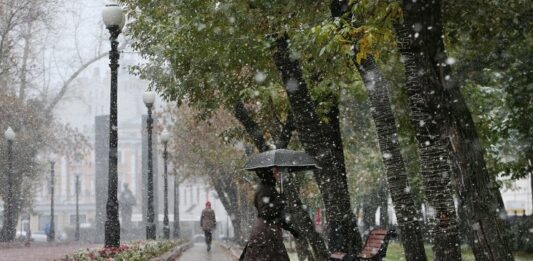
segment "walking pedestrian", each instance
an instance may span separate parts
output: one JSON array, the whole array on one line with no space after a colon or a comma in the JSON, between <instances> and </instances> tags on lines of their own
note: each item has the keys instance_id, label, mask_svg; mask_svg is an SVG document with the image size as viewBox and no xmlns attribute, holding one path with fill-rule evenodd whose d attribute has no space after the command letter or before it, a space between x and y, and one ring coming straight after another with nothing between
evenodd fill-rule
<instances>
[{"instance_id":1,"label":"walking pedestrian","mask_svg":"<svg viewBox=\"0 0 533 261\"><path fill-rule=\"evenodd\" d=\"M254 205L258 212L256 220L251 232L249 240L239 260L242 261L289 261L288 253L283 243L283 237L282 228L292 233L296 239L298 234L293 226L286 221L284 211L285 205L281 195L276 189L276 182L280 177L280 173L278 167L274 167L270 169L260 169L256 170L260 182L255 193L254 200Z\"/></svg>"},{"instance_id":2,"label":"walking pedestrian","mask_svg":"<svg viewBox=\"0 0 533 261\"><path fill-rule=\"evenodd\" d=\"M50 236L50 225L51 227L50 223L46 223L43 230L44 230L44 232L47 237Z\"/></svg>"},{"instance_id":3,"label":"walking pedestrian","mask_svg":"<svg viewBox=\"0 0 533 261\"><path fill-rule=\"evenodd\" d=\"M211 248L212 235L212 231L216 226L216 219L214 210L211 207L211 202L207 201L201 215L200 224L204 232L205 237L205 241L207 245L207 251L209 252Z\"/></svg>"}]
</instances>

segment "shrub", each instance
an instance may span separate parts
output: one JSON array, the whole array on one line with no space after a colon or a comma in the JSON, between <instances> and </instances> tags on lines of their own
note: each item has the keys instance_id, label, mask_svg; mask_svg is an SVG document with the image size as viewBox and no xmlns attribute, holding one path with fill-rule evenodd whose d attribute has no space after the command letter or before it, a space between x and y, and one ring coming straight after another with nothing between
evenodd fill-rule
<instances>
[{"instance_id":1,"label":"shrub","mask_svg":"<svg viewBox=\"0 0 533 261\"><path fill-rule=\"evenodd\" d=\"M83 261L90 260L99 260L134 261L138 261L147 260L151 258L159 256L170 250L174 246L178 245L182 241L174 241L166 240L164 241L137 241L115 247L95 249L87 249L72 255L68 255L61 259L63 261L79 260Z\"/></svg>"}]
</instances>

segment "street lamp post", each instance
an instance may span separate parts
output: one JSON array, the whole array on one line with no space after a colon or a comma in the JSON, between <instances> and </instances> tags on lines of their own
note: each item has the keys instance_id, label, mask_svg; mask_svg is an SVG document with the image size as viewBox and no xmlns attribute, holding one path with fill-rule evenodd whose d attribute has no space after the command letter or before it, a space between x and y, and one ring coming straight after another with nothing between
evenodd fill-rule
<instances>
[{"instance_id":1,"label":"street lamp post","mask_svg":"<svg viewBox=\"0 0 533 261\"><path fill-rule=\"evenodd\" d=\"M51 195L50 208L50 224L49 231L47 237L47 242L51 242L55 241L55 234L54 213L54 182L55 162L56 158L54 154L52 152L49 156L51 180L50 178L50 191Z\"/></svg>"},{"instance_id":2,"label":"street lamp post","mask_svg":"<svg viewBox=\"0 0 533 261\"><path fill-rule=\"evenodd\" d=\"M174 180L174 227L173 236L174 238L178 238L180 237L179 210L180 195L179 188L179 178L176 171L176 174Z\"/></svg>"},{"instance_id":3,"label":"street lamp post","mask_svg":"<svg viewBox=\"0 0 533 261\"><path fill-rule=\"evenodd\" d=\"M155 99L155 92L151 91L146 91L143 95L143 101L148 109L147 126L147 130L148 138L147 142L148 148L148 164L147 187L147 192L148 196L147 205L147 216L146 235L146 239L156 239L156 228L154 220L155 213L154 212L154 201L153 203L154 195L153 172L152 145L152 126L153 122L152 115L152 109Z\"/></svg>"},{"instance_id":4,"label":"street lamp post","mask_svg":"<svg viewBox=\"0 0 533 261\"><path fill-rule=\"evenodd\" d=\"M4 134L5 139L7 140L8 156L7 196L4 200L5 204L4 215L4 225L0 234L0 241L5 242L10 242L14 240L16 236L16 230L15 211L15 198L14 191L13 154L12 148L16 135L14 131L13 131L11 127L8 127Z\"/></svg>"},{"instance_id":5,"label":"street lamp post","mask_svg":"<svg viewBox=\"0 0 533 261\"><path fill-rule=\"evenodd\" d=\"M26 246L30 246L29 245L31 241L31 216L32 214L30 209L28 212L28 226L26 234Z\"/></svg>"},{"instance_id":6,"label":"street lamp post","mask_svg":"<svg viewBox=\"0 0 533 261\"><path fill-rule=\"evenodd\" d=\"M75 177L75 184L76 202L76 222L75 237L75 241L79 241L80 239L80 229L79 210L79 192L80 186L79 175L78 173Z\"/></svg>"},{"instance_id":7,"label":"street lamp post","mask_svg":"<svg viewBox=\"0 0 533 261\"><path fill-rule=\"evenodd\" d=\"M118 140L117 125L117 86L118 62L120 55L118 51L118 43L117 39L125 23L125 16L121 7L116 4L107 4L103 10L102 15L103 21L110 34L111 50L109 53L111 74L110 102L109 147L108 191L108 195L106 207L105 238L105 247L118 247L120 243L120 228L117 191L118 191L117 154L118 154L117 147Z\"/></svg>"},{"instance_id":8,"label":"street lamp post","mask_svg":"<svg viewBox=\"0 0 533 261\"><path fill-rule=\"evenodd\" d=\"M161 137L161 141L163 142L164 146L164 155L163 153L164 161L164 217L163 222L164 226L163 228L164 236L165 240L170 238L170 231L168 213L168 182L167 161L168 157L167 146L170 136L169 132L166 129L162 132Z\"/></svg>"}]
</instances>

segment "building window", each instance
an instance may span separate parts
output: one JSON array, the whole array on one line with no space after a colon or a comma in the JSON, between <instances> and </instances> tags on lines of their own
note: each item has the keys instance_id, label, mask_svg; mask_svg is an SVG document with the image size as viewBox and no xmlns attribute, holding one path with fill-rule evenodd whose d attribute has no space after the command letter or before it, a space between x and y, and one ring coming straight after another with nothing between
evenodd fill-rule
<instances>
[{"instance_id":1,"label":"building window","mask_svg":"<svg viewBox=\"0 0 533 261\"><path fill-rule=\"evenodd\" d=\"M193 190L192 186L190 189L189 187L190 197L191 204L194 204Z\"/></svg>"},{"instance_id":2,"label":"building window","mask_svg":"<svg viewBox=\"0 0 533 261\"><path fill-rule=\"evenodd\" d=\"M197 187L197 199L196 203L199 203L200 199L199 201L200 195L200 189L201 188Z\"/></svg>"},{"instance_id":3,"label":"building window","mask_svg":"<svg viewBox=\"0 0 533 261\"><path fill-rule=\"evenodd\" d=\"M76 191L76 180L75 175L72 179L71 177L70 191L70 195L75 195Z\"/></svg>"},{"instance_id":4,"label":"building window","mask_svg":"<svg viewBox=\"0 0 533 261\"><path fill-rule=\"evenodd\" d=\"M76 224L76 215L74 214L75 215L70 215L70 225L75 226ZM79 215L80 224L86 223L86 215L82 214Z\"/></svg>"},{"instance_id":5,"label":"building window","mask_svg":"<svg viewBox=\"0 0 533 261\"><path fill-rule=\"evenodd\" d=\"M50 215L40 215L39 218L38 227L39 231L44 231L48 224L49 227L50 219ZM57 220L57 215L54 215L54 223L56 223L58 219Z\"/></svg>"},{"instance_id":6,"label":"building window","mask_svg":"<svg viewBox=\"0 0 533 261\"><path fill-rule=\"evenodd\" d=\"M185 189L180 188L179 195L180 193L180 198L182 202L183 205L186 205L186 201L185 197L186 199Z\"/></svg>"}]
</instances>

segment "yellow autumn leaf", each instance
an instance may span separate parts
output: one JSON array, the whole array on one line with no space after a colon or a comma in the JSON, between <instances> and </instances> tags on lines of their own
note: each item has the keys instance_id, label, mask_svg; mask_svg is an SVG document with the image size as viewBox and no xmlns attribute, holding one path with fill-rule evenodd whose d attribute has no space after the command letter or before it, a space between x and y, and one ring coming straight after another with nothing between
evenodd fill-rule
<instances>
[{"instance_id":1,"label":"yellow autumn leaf","mask_svg":"<svg viewBox=\"0 0 533 261\"><path fill-rule=\"evenodd\" d=\"M357 63L359 63L360 64L362 60L366 58L366 52L362 51L361 51L357 53L356 58Z\"/></svg>"},{"instance_id":2,"label":"yellow autumn leaf","mask_svg":"<svg viewBox=\"0 0 533 261\"><path fill-rule=\"evenodd\" d=\"M373 46L373 42L374 38L372 34L368 34L366 37L368 43L368 47L371 48Z\"/></svg>"},{"instance_id":3,"label":"yellow autumn leaf","mask_svg":"<svg viewBox=\"0 0 533 261\"><path fill-rule=\"evenodd\" d=\"M341 48L342 53L349 54L351 51L351 45L349 44L343 44L342 43Z\"/></svg>"}]
</instances>

